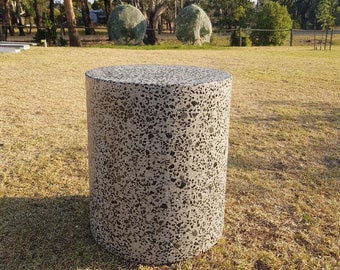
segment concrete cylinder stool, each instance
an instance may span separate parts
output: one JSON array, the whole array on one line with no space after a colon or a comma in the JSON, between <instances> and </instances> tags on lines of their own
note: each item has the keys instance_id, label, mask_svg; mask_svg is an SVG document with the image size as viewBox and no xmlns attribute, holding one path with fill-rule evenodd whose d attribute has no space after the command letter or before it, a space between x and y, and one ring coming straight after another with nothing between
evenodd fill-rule
<instances>
[{"instance_id":1,"label":"concrete cylinder stool","mask_svg":"<svg viewBox=\"0 0 340 270\"><path fill-rule=\"evenodd\" d=\"M90 213L91 231L97 242L108 250L127 260L141 263L158 265L178 262L199 254L211 248L222 235L224 220L229 118L232 75L222 71L198 67L163 65L132 65L98 68L86 72L88 123L90 191Z\"/></svg>"}]
</instances>

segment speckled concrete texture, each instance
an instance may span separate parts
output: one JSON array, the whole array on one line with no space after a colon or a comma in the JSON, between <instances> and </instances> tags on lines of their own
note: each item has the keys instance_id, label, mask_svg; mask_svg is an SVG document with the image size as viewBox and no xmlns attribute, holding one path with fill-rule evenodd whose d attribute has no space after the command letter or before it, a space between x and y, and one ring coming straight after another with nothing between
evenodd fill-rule
<instances>
[{"instance_id":1,"label":"speckled concrete texture","mask_svg":"<svg viewBox=\"0 0 340 270\"><path fill-rule=\"evenodd\" d=\"M86 72L87 105L88 113L88 139L90 186L90 219L92 233L97 242L108 250L127 260L148 264L164 264L177 262L197 255L211 248L222 235L224 220L229 118L232 79L230 74L223 71L197 67L156 65L133 65L129 66L101 67Z\"/></svg>"}]
</instances>

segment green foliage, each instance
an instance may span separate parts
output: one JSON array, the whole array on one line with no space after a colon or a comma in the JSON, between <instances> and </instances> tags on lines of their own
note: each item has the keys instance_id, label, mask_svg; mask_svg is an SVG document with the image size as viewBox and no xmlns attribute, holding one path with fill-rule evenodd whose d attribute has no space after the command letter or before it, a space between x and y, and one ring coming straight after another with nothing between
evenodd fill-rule
<instances>
[{"instance_id":1,"label":"green foliage","mask_svg":"<svg viewBox=\"0 0 340 270\"><path fill-rule=\"evenodd\" d=\"M133 45L139 44L141 43L146 32L147 23L145 18L139 9L136 8L131 5L118 5L111 13L108 19L107 25L109 40L113 41L118 44Z\"/></svg>"},{"instance_id":2,"label":"green foliage","mask_svg":"<svg viewBox=\"0 0 340 270\"><path fill-rule=\"evenodd\" d=\"M236 30L232 32L231 36L230 41L231 46L240 46L240 31L241 30L237 29ZM251 46L252 44L251 40L250 39L245 33L244 31L241 31L241 46Z\"/></svg>"},{"instance_id":3,"label":"green foliage","mask_svg":"<svg viewBox=\"0 0 340 270\"><path fill-rule=\"evenodd\" d=\"M206 12L210 19L214 28L225 29L229 29L237 27L241 27L244 28L251 25L253 21L255 12L255 8L254 3L250 0L216 0L212 1L208 0L199 0L199 6ZM196 1L190 1L191 4Z\"/></svg>"},{"instance_id":4,"label":"green foliage","mask_svg":"<svg viewBox=\"0 0 340 270\"><path fill-rule=\"evenodd\" d=\"M58 41L58 45L64 47L65 45L66 47L68 43L67 40L62 37L59 37Z\"/></svg>"},{"instance_id":5,"label":"green foliage","mask_svg":"<svg viewBox=\"0 0 340 270\"><path fill-rule=\"evenodd\" d=\"M39 43L41 43L42 40L46 39L45 33L43 29L37 29L36 35L34 36L34 40Z\"/></svg>"},{"instance_id":6,"label":"green foliage","mask_svg":"<svg viewBox=\"0 0 340 270\"><path fill-rule=\"evenodd\" d=\"M99 8L99 3L96 1L95 0L91 6L93 10L98 10Z\"/></svg>"},{"instance_id":7,"label":"green foliage","mask_svg":"<svg viewBox=\"0 0 340 270\"><path fill-rule=\"evenodd\" d=\"M294 19L293 21L292 19L292 29L301 29L301 26L298 20Z\"/></svg>"},{"instance_id":8,"label":"green foliage","mask_svg":"<svg viewBox=\"0 0 340 270\"><path fill-rule=\"evenodd\" d=\"M248 1L242 0L240 3L235 6L231 16L228 16L230 27L240 27L245 28L253 24L255 19L255 9L252 1Z\"/></svg>"},{"instance_id":9,"label":"green foliage","mask_svg":"<svg viewBox=\"0 0 340 270\"><path fill-rule=\"evenodd\" d=\"M335 24L338 25L340 25L340 4L336 9L335 15L336 19L336 20Z\"/></svg>"},{"instance_id":10,"label":"green foliage","mask_svg":"<svg viewBox=\"0 0 340 270\"><path fill-rule=\"evenodd\" d=\"M318 22L321 24L322 29L329 29L333 27L335 25L336 15L335 1L331 0L322 0L317 7L316 17Z\"/></svg>"},{"instance_id":11,"label":"green foliage","mask_svg":"<svg viewBox=\"0 0 340 270\"><path fill-rule=\"evenodd\" d=\"M217 43L217 41L216 34L212 33L210 37L210 44L212 45L216 45Z\"/></svg>"},{"instance_id":12,"label":"green foliage","mask_svg":"<svg viewBox=\"0 0 340 270\"><path fill-rule=\"evenodd\" d=\"M36 34L34 38L35 41L39 43L43 40L45 39L49 45L54 44L56 44L57 36L56 26L48 19L44 19L43 23L44 27L45 28L39 29L38 29Z\"/></svg>"},{"instance_id":13,"label":"green foliage","mask_svg":"<svg viewBox=\"0 0 340 270\"><path fill-rule=\"evenodd\" d=\"M2 31L2 27L0 27L0 41L6 40L5 39L5 38Z\"/></svg>"},{"instance_id":14,"label":"green foliage","mask_svg":"<svg viewBox=\"0 0 340 270\"><path fill-rule=\"evenodd\" d=\"M25 16L27 17L36 15L35 14L35 12L33 6L33 1L27 0L22 0L21 2L21 6L24 11L25 11Z\"/></svg>"},{"instance_id":15,"label":"green foliage","mask_svg":"<svg viewBox=\"0 0 340 270\"><path fill-rule=\"evenodd\" d=\"M175 32L176 36L180 41L184 43L188 43L200 45L203 43L210 43L210 37L212 33L212 26L210 20L208 16L203 9L194 4L184 8L178 15L175 21Z\"/></svg>"},{"instance_id":16,"label":"green foliage","mask_svg":"<svg viewBox=\"0 0 340 270\"><path fill-rule=\"evenodd\" d=\"M62 15L60 10L58 8L54 8L54 18L56 18Z\"/></svg>"},{"instance_id":17,"label":"green foliage","mask_svg":"<svg viewBox=\"0 0 340 270\"><path fill-rule=\"evenodd\" d=\"M258 13L256 21L256 28L259 29L278 30L276 31L254 31L250 37L253 44L258 46L277 45L283 45L284 41L285 41L289 34L289 30L292 26L292 21L286 7L281 5L276 2L269 1L264 4L262 11Z\"/></svg>"}]
</instances>

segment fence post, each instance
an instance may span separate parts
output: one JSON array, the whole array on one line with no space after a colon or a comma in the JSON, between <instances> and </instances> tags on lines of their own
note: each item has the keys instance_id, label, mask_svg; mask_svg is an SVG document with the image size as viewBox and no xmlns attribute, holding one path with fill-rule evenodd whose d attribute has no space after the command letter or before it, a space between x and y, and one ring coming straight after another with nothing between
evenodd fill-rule
<instances>
[{"instance_id":1,"label":"fence post","mask_svg":"<svg viewBox=\"0 0 340 270\"><path fill-rule=\"evenodd\" d=\"M239 46L242 46L242 29L240 26L239 31Z\"/></svg>"},{"instance_id":2,"label":"fence post","mask_svg":"<svg viewBox=\"0 0 340 270\"><path fill-rule=\"evenodd\" d=\"M291 27L290 32L290 46L294 45L293 44L293 30Z\"/></svg>"},{"instance_id":3,"label":"fence post","mask_svg":"<svg viewBox=\"0 0 340 270\"><path fill-rule=\"evenodd\" d=\"M313 32L314 36L313 34L314 42L314 50L317 50L316 41L316 24L314 21L314 28Z\"/></svg>"},{"instance_id":4,"label":"fence post","mask_svg":"<svg viewBox=\"0 0 340 270\"><path fill-rule=\"evenodd\" d=\"M332 26L331 33L330 41L329 50L331 50L333 38L333 34L334 26Z\"/></svg>"}]
</instances>

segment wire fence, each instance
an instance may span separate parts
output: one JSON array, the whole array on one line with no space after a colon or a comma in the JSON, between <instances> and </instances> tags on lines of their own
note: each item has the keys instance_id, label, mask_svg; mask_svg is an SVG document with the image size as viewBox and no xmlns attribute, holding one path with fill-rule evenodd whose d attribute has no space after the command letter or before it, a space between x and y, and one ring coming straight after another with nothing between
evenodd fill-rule
<instances>
[{"instance_id":1,"label":"wire fence","mask_svg":"<svg viewBox=\"0 0 340 270\"><path fill-rule=\"evenodd\" d=\"M216 45L229 46L231 45L231 36L234 31L239 32L240 41L237 45L242 46L242 38L246 37L250 37L253 32L283 32L287 33L287 37L283 45L288 46L312 46L316 49L324 49L329 48L333 45L340 45L340 29L331 30L327 31L319 30L284 29L273 30L271 29L263 29L239 28L237 29L231 29L220 31L214 31L214 42ZM108 42L108 37L106 25L98 25L93 28L95 33L91 35L85 35L86 27L77 27L82 42L85 43ZM37 30L36 26L26 25L21 27L24 31L24 36L20 36L20 31L16 26L13 37L7 33L7 40L12 41L34 41ZM179 42L173 32L166 29L164 30L156 30L160 42L173 43ZM57 36L68 41L68 28L63 25L58 27L57 28ZM3 34L6 26L0 24Z\"/></svg>"},{"instance_id":2,"label":"wire fence","mask_svg":"<svg viewBox=\"0 0 340 270\"><path fill-rule=\"evenodd\" d=\"M336 45L340 45L340 29L326 31L322 30L313 30L291 29L279 29L275 30L269 29L259 29L247 28L243 29L239 28L237 29L233 29L228 31L229 38L233 32L237 32L240 39L238 43L239 46L242 46L242 38L247 37L249 38L254 32L270 32L274 33L277 32L281 32L286 33L287 37L283 45L290 46L306 46L313 45L315 50L320 47L325 48L326 44L329 48L332 44Z\"/></svg>"}]
</instances>

